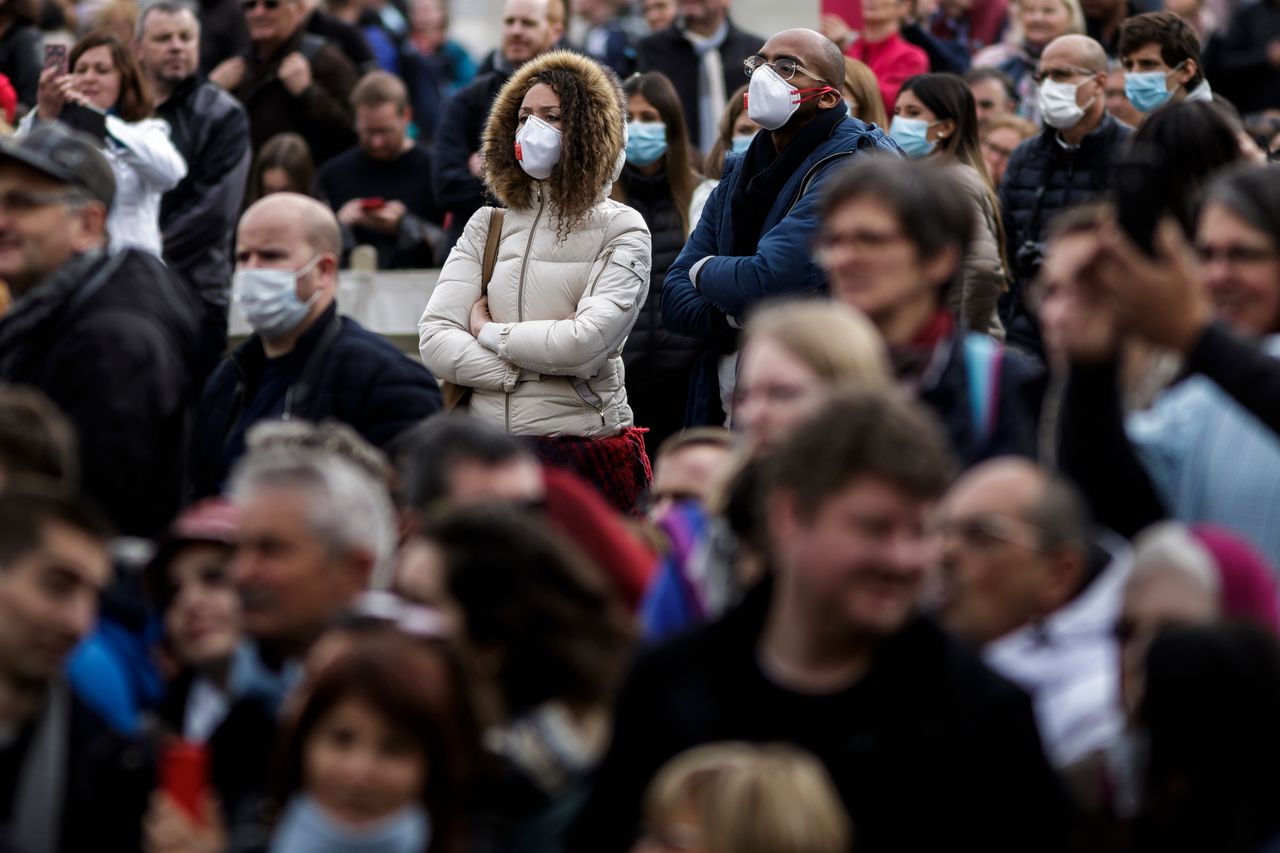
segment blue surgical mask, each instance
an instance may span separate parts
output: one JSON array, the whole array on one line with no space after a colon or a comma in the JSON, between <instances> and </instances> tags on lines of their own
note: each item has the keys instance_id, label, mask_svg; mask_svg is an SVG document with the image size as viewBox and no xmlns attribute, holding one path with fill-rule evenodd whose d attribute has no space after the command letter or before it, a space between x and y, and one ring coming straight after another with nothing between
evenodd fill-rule
<instances>
[{"instance_id":1,"label":"blue surgical mask","mask_svg":"<svg viewBox=\"0 0 1280 853\"><path fill-rule=\"evenodd\" d=\"M890 136L902 149L907 156L914 159L926 157L934 151L936 144L927 138L928 131L933 126L923 119L915 119L898 116L893 118L890 130Z\"/></svg>"},{"instance_id":2,"label":"blue surgical mask","mask_svg":"<svg viewBox=\"0 0 1280 853\"><path fill-rule=\"evenodd\" d=\"M250 326L264 339L276 340L295 330L306 317L319 295L319 290L304 303L297 295L297 280L312 270L321 258L317 254L300 270L252 268L235 270L232 282L232 294Z\"/></svg>"},{"instance_id":3,"label":"blue surgical mask","mask_svg":"<svg viewBox=\"0 0 1280 853\"><path fill-rule=\"evenodd\" d=\"M629 134L627 141L626 154L627 162L634 166L648 166L660 159L667 152L666 125L661 122L630 122L628 126Z\"/></svg>"},{"instance_id":4,"label":"blue surgical mask","mask_svg":"<svg viewBox=\"0 0 1280 853\"><path fill-rule=\"evenodd\" d=\"M733 153L740 154L744 154L750 146L756 135L756 133L750 134L741 134L733 136L730 149Z\"/></svg>"},{"instance_id":5,"label":"blue surgical mask","mask_svg":"<svg viewBox=\"0 0 1280 853\"><path fill-rule=\"evenodd\" d=\"M272 837L269 853L315 853L320 850L329 853L420 853L428 848L431 832L428 816L420 805L409 806L369 826L354 828L335 821L309 796L302 794L291 799Z\"/></svg>"},{"instance_id":6,"label":"blue surgical mask","mask_svg":"<svg viewBox=\"0 0 1280 853\"><path fill-rule=\"evenodd\" d=\"M1177 69L1166 72L1157 71L1143 72L1126 72L1124 76L1125 92L1127 98L1135 109L1145 114L1154 111L1169 101L1173 94L1167 87L1167 80Z\"/></svg>"}]
</instances>

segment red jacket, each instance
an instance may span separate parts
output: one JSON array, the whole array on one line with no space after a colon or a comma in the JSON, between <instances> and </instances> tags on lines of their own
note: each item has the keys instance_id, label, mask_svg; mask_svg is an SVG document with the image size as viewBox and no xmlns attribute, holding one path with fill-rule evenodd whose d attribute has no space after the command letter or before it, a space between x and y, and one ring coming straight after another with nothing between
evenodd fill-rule
<instances>
[{"instance_id":1,"label":"red jacket","mask_svg":"<svg viewBox=\"0 0 1280 853\"><path fill-rule=\"evenodd\" d=\"M872 44L859 39L854 41L847 51L848 55L865 63L875 75L879 84L887 115L892 118L897 95L902 84L910 77L930 71L927 55L922 49L905 41L900 34L895 33L887 39Z\"/></svg>"}]
</instances>

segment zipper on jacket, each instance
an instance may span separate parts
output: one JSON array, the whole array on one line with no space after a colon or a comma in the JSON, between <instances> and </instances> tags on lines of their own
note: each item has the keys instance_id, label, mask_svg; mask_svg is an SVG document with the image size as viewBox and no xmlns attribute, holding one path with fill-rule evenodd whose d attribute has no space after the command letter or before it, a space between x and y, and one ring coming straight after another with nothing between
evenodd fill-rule
<instances>
[{"instance_id":1,"label":"zipper on jacket","mask_svg":"<svg viewBox=\"0 0 1280 853\"><path fill-rule=\"evenodd\" d=\"M529 258L538 225L545 207L545 195L540 183L536 189L539 200L539 208L532 225L521 265L517 290L517 322L523 322L523 308L524 302L523 291ZM511 392L505 392L505 412L506 432L511 433Z\"/></svg>"},{"instance_id":2,"label":"zipper on jacket","mask_svg":"<svg viewBox=\"0 0 1280 853\"><path fill-rule=\"evenodd\" d=\"M783 217L789 216L795 207L804 196L807 191L816 171L833 160L852 156L857 153L857 149L849 151L842 151L831 154L816 163L807 171L801 184L799 192L787 210Z\"/></svg>"}]
</instances>

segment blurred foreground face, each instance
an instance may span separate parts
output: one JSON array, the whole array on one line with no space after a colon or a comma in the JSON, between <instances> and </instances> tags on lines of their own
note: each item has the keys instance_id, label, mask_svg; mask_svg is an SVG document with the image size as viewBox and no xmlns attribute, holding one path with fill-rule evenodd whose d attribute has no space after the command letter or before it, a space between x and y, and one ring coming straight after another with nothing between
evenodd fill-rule
<instances>
[{"instance_id":1,"label":"blurred foreground face","mask_svg":"<svg viewBox=\"0 0 1280 853\"><path fill-rule=\"evenodd\" d=\"M183 664L199 668L221 662L230 658L241 635L242 623L240 600L231 579L228 565L230 554L228 547L210 543L185 545L170 561L167 571L173 594L165 614L166 633L178 659Z\"/></svg>"},{"instance_id":2,"label":"blurred foreground face","mask_svg":"<svg viewBox=\"0 0 1280 853\"><path fill-rule=\"evenodd\" d=\"M39 687L57 674L74 648L96 623L99 598L111 575L111 568L104 544L64 524L47 522L39 546L0 568L0 664L8 681Z\"/></svg>"},{"instance_id":3,"label":"blurred foreground face","mask_svg":"<svg viewBox=\"0 0 1280 853\"><path fill-rule=\"evenodd\" d=\"M659 518L677 503L692 501L705 505L712 490L720 480L728 463L730 452L726 447L708 443L687 446L659 457L654 466L654 477L650 492L651 518Z\"/></svg>"},{"instance_id":4,"label":"blurred foreground face","mask_svg":"<svg viewBox=\"0 0 1280 853\"><path fill-rule=\"evenodd\" d=\"M909 304L934 298L936 289L927 276L916 247L903 232L897 216L888 206L871 197L857 197L838 207L824 223L821 239L821 262L827 272L831 297L861 311L879 325Z\"/></svg>"},{"instance_id":5,"label":"blurred foreground face","mask_svg":"<svg viewBox=\"0 0 1280 853\"><path fill-rule=\"evenodd\" d=\"M342 823L359 826L377 821L421 800L428 770L420 742L412 733L395 727L366 701L353 697L338 703L323 717L309 736L303 752L303 776L305 789L325 811Z\"/></svg>"},{"instance_id":6,"label":"blurred foreground face","mask_svg":"<svg viewBox=\"0 0 1280 853\"><path fill-rule=\"evenodd\" d=\"M744 348L741 357L733 411L734 423L745 432L753 448L763 449L776 446L819 409L829 389L827 383L807 365L774 339L762 337L750 340Z\"/></svg>"},{"instance_id":7,"label":"blurred foreground face","mask_svg":"<svg viewBox=\"0 0 1280 853\"><path fill-rule=\"evenodd\" d=\"M1202 275L1217 317L1246 337L1258 337L1276 332L1280 312L1280 252L1273 239L1221 205L1211 204L1201 214L1196 245L1202 261Z\"/></svg>"},{"instance_id":8,"label":"blurred foreground face","mask_svg":"<svg viewBox=\"0 0 1280 853\"><path fill-rule=\"evenodd\" d=\"M1042 480L1020 466L989 463L958 480L944 500L933 524L941 571L940 617L949 629L980 644L987 644L1054 610L1054 565L1040 546L1040 530L1025 516L1043 489Z\"/></svg>"},{"instance_id":9,"label":"blurred foreground face","mask_svg":"<svg viewBox=\"0 0 1280 853\"><path fill-rule=\"evenodd\" d=\"M774 517L770 530L778 558L778 587L785 587L808 615L852 639L879 639L898 632L914 614L928 564L928 547L923 526L929 505L882 479L865 476L824 500L809 518L799 512L791 501L774 501L770 508Z\"/></svg>"}]
</instances>

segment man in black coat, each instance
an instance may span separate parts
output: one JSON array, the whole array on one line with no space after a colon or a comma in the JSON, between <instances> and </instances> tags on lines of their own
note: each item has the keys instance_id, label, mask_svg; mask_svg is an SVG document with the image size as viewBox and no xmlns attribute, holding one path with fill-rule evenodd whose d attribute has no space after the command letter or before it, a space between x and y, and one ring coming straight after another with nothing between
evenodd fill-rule
<instances>
[{"instance_id":1,"label":"man in black coat","mask_svg":"<svg viewBox=\"0 0 1280 853\"><path fill-rule=\"evenodd\" d=\"M1074 104L1059 102L1046 111L1043 92L1041 96L1046 126L1041 134L1022 143L1011 156L999 191L1007 254L1014 276L1013 288L1001 298L1000 317L1005 327L1008 342L1043 358L1044 352L1037 318L1025 303L1026 290L1038 273L1050 224L1059 211L1099 198L1109 188L1112 168L1127 145L1129 130L1107 114L1106 106L1107 57L1101 45L1090 37L1072 34L1055 39L1043 50L1038 69L1050 86L1074 86Z\"/></svg>"},{"instance_id":2,"label":"man in black coat","mask_svg":"<svg viewBox=\"0 0 1280 853\"><path fill-rule=\"evenodd\" d=\"M493 71L478 76L468 85L453 95L445 105L439 122L435 144L434 180L437 202L452 218L448 232L450 248L456 242L471 215L485 204L485 193L479 153L482 134L493 102L511 74L524 63L555 46L563 33L565 8L562 0L506 0L502 21L502 42Z\"/></svg>"},{"instance_id":3,"label":"man in black coat","mask_svg":"<svg viewBox=\"0 0 1280 853\"><path fill-rule=\"evenodd\" d=\"M304 0L257 0L243 10L251 44L247 51L222 62L209 73L210 80L239 99L249 114L252 148L256 153L269 138L283 132L299 133L307 140L316 166L348 148L355 141L352 110L347 100L359 77L356 70L337 45L306 30L308 9Z\"/></svg>"},{"instance_id":4,"label":"man in black coat","mask_svg":"<svg viewBox=\"0 0 1280 853\"><path fill-rule=\"evenodd\" d=\"M679 94L692 144L705 153L715 141L719 121L729 96L747 82L742 63L758 51L767 39L738 29L728 18L729 0L682 0L683 27L678 23L641 41L638 47L640 71L660 71L671 80Z\"/></svg>"},{"instance_id":5,"label":"man in black coat","mask_svg":"<svg viewBox=\"0 0 1280 853\"><path fill-rule=\"evenodd\" d=\"M162 531L181 501L184 455L193 389L200 310L189 289L155 257L132 249L109 255L105 222L116 189L112 169L91 138L53 123L41 126L25 139L0 141L0 275L16 298L11 309L0 321L0 381L37 387L62 409L78 431L84 491L105 509L120 533L145 536Z\"/></svg>"},{"instance_id":6,"label":"man in black coat","mask_svg":"<svg viewBox=\"0 0 1280 853\"><path fill-rule=\"evenodd\" d=\"M767 466L766 519L774 571L724 618L640 657L618 696L613 739L571 836L569 850L611 853L632 847L647 784L667 760L691 747L717 741L790 742L808 750L824 763L854 823L861 853L934 850L1058 851L1070 826L1065 798L1044 756L1027 695L987 670L975 655L918 611L928 554L924 531L926 515L951 475L945 440L925 411L886 392L862 392L838 398L798 429Z\"/></svg>"},{"instance_id":7,"label":"man in black coat","mask_svg":"<svg viewBox=\"0 0 1280 853\"><path fill-rule=\"evenodd\" d=\"M374 445L386 448L402 431L441 409L441 395L435 377L416 359L409 359L384 339L337 312L336 298L342 241L338 221L324 204L300 195L283 193L268 196L247 209L239 224L233 297L256 332L219 365L207 382L199 407L192 449L191 480L195 498L220 493L231 467L244 453L246 432L256 421L295 418L317 422L331 418L348 424Z\"/></svg>"},{"instance_id":8,"label":"man in black coat","mask_svg":"<svg viewBox=\"0 0 1280 853\"><path fill-rule=\"evenodd\" d=\"M208 372L225 353L233 229L242 203L250 161L248 118L242 106L231 96L199 75L200 23L188 6L169 0L162 0L146 7L140 20L136 54L157 99L157 114L169 123L172 140L187 163L187 174L175 188L163 196L160 212L164 259L170 268L184 275L205 306L201 338Z\"/></svg>"}]
</instances>

